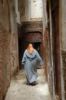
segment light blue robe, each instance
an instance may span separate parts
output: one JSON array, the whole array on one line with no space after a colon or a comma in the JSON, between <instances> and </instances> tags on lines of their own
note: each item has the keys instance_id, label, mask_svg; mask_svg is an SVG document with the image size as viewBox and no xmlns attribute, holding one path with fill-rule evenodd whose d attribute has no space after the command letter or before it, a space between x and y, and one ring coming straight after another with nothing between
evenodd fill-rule
<instances>
[{"instance_id":1,"label":"light blue robe","mask_svg":"<svg viewBox=\"0 0 66 100\"><path fill-rule=\"evenodd\" d=\"M22 63L24 66L26 77L29 83L31 83L35 81L37 81L37 66L44 64L43 63L43 62L39 54L35 49L32 54L29 54L27 50L25 50L22 60Z\"/></svg>"}]
</instances>

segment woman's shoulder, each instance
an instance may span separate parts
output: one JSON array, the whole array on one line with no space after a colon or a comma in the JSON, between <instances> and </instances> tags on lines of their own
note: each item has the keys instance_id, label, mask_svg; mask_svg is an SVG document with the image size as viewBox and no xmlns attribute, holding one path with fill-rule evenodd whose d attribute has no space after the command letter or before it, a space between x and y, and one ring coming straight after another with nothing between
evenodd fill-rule
<instances>
[{"instance_id":1,"label":"woman's shoulder","mask_svg":"<svg viewBox=\"0 0 66 100\"><path fill-rule=\"evenodd\" d=\"M26 53L27 53L27 49L23 52Z\"/></svg>"},{"instance_id":2,"label":"woman's shoulder","mask_svg":"<svg viewBox=\"0 0 66 100\"><path fill-rule=\"evenodd\" d=\"M36 52L36 49L33 50Z\"/></svg>"},{"instance_id":3,"label":"woman's shoulder","mask_svg":"<svg viewBox=\"0 0 66 100\"><path fill-rule=\"evenodd\" d=\"M37 50L35 49L34 48L34 52L37 53Z\"/></svg>"}]
</instances>

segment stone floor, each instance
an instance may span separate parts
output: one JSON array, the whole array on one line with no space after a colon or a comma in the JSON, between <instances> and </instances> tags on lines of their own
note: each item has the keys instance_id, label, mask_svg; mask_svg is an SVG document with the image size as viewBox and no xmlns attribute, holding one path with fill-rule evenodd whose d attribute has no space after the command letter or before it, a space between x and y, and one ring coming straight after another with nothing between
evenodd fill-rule
<instances>
[{"instance_id":1,"label":"stone floor","mask_svg":"<svg viewBox=\"0 0 66 100\"><path fill-rule=\"evenodd\" d=\"M24 73L24 71L20 71L18 74L18 75L15 76L12 80L10 86L6 95L6 96L5 100L51 100L50 93L49 92L48 85L45 80L45 77L43 69L38 69L38 81L37 79L38 83L36 86L32 86L26 85L26 79Z\"/></svg>"}]
</instances>

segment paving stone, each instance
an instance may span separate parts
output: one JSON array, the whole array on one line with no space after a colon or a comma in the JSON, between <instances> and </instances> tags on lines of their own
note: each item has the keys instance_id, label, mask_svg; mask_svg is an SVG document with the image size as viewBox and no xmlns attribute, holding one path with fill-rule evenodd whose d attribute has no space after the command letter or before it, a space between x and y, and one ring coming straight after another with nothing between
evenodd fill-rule
<instances>
[{"instance_id":1,"label":"paving stone","mask_svg":"<svg viewBox=\"0 0 66 100\"><path fill-rule=\"evenodd\" d=\"M6 96L5 100L51 100L51 99L48 86L47 82L45 80L45 76L43 70L44 69L38 69L38 80L37 78L38 84L35 86L31 86L26 84L26 80L25 76L24 71L20 71L18 74L18 75L15 76L12 80L9 88Z\"/></svg>"}]
</instances>

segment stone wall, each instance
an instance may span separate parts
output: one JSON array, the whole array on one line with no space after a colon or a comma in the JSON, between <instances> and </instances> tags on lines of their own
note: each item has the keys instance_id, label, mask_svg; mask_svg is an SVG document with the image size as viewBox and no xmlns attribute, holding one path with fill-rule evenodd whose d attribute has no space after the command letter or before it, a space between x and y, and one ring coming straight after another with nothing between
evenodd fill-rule
<instances>
[{"instance_id":1,"label":"stone wall","mask_svg":"<svg viewBox=\"0 0 66 100\"><path fill-rule=\"evenodd\" d=\"M32 20L37 21L42 20L43 16L43 4L42 0L19 0L19 9L20 13L21 21L32 21L30 20L34 21ZM45 0L44 1L45 3Z\"/></svg>"},{"instance_id":2,"label":"stone wall","mask_svg":"<svg viewBox=\"0 0 66 100\"><path fill-rule=\"evenodd\" d=\"M15 27L13 29L16 30L17 26L16 28L16 23L15 20L14 15L9 16L11 15L8 14L12 11L9 9L10 4L9 6L7 0L3 0L3 3L2 0L0 0L0 100L4 100L3 99L10 84L10 81L14 73L16 73L16 72L18 69L18 36L17 31L12 32L14 31L12 31L12 26L10 25L14 25ZM11 24L11 22L15 23L13 24ZM11 20L11 16L13 16L12 18Z\"/></svg>"},{"instance_id":3,"label":"stone wall","mask_svg":"<svg viewBox=\"0 0 66 100\"><path fill-rule=\"evenodd\" d=\"M2 23L2 24L7 31L9 31L9 15L8 2L5 1L7 0L4 0L2 3L2 0L0 0L0 23Z\"/></svg>"},{"instance_id":4,"label":"stone wall","mask_svg":"<svg viewBox=\"0 0 66 100\"><path fill-rule=\"evenodd\" d=\"M66 5L65 7L66 3L66 0L60 0L60 28L61 38L61 42L63 43L61 43L62 57L63 63L62 61L63 65L63 71L64 85L64 90L65 100L66 98Z\"/></svg>"},{"instance_id":5,"label":"stone wall","mask_svg":"<svg viewBox=\"0 0 66 100\"><path fill-rule=\"evenodd\" d=\"M61 27L62 27L61 31L62 33L61 32L62 38L62 48L65 52L66 50L66 8L65 3L66 5L66 0L62 0L64 1L61 0L61 11L60 10L61 15L60 20L61 18Z\"/></svg>"},{"instance_id":6,"label":"stone wall","mask_svg":"<svg viewBox=\"0 0 66 100\"><path fill-rule=\"evenodd\" d=\"M63 64L63 68L64 74L63 73L64 81L65 84L64 85L65 93L64 91L65 95L64 93L66 99L66 51L62 51Z\"/></svg>"},{"instance_id":7,"label":"stone wall","mask_svg":"<svg viewBox=\"0 0 66 100\"><path fill-rule=\"evenodd\" d=\"M8 33L9 28L8 25L9 27L8 16L8 4L7 6L6 2L3 2L0 0L0 100L2 100L5 94L6 90L9 85L10 79L10 69L9 66L10 68L9 63L8 60L9 62L9 41L8 36L9 38L9 31ZM6 4L6 8L5 6ZM5 15L6 13L6 17Z\"/></svg>"},{"instance_id":8,"label":"stone wall","mask_svg":"<svg viewBox=\"0 0 66 100\"><path fill-rule=\"evenodd\" d=\"M11 69L10 67L11 71L11 77L17 72L19 67L19 63L17 62L19 62L18 57L18 40L17 33L12 33L10 39L10 63Z\"/></svg>"},{"instance_id":9,"label":"stone wall","mask_svg":"<svg viewBox=\"0 0 66 100\"><path fill-rule=\"evenodd\" d=\"M10 29L11 28L10 41L10 61L11 71L11 75L12 77L14 73L18 70L18 65L19 67L18 62L18 36L17 29L16 18L16 14L15 7L14 0L11 0L10 5L10 27L11 25Z\"/></svg>"},{"instance_id":10,"label":"stone wall","mask_svg":"<svg viewBox=\"0 0 66 100\"><path fill-rule=\"evenodd\" d=\"M10 68L9 55L9 40L8 36L9 38L9 33L4 30L1 24L0 27L0 96L1 98L4 97L6 91L8 86L9 86L10 80Z\"/></svg>"}]
</instances>

